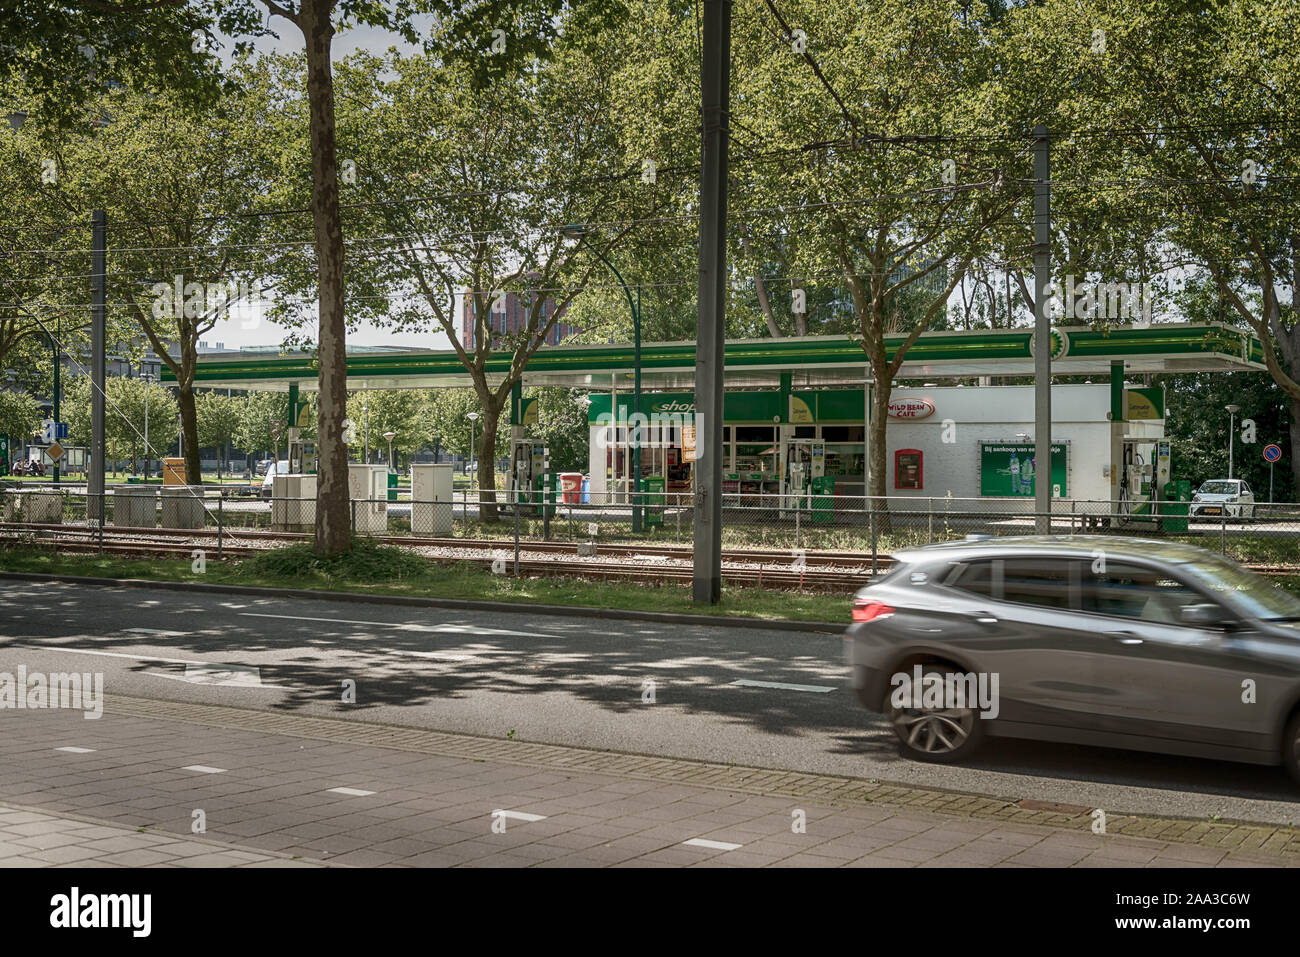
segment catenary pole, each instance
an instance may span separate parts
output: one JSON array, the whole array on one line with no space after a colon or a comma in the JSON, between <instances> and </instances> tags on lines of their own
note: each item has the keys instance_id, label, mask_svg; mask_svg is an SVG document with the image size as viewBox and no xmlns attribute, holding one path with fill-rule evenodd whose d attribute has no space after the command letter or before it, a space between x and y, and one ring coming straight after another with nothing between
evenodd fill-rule
<instances>
[{"instance_id":1,"label":"catenary pole","mask_svg":"<svg viewBox=\"0 0 1300 957\"><path fill-rule=\"evenodd\" d=\"M702 108L702 161L700 193L699 291L695 377L695 396L698 431L696 444L693 572L693 601L715 605L721 599L721 526L722 440L726 226L726 187L728 176L728 128L731 1L727 0L704 0L701 74Z\"/></svg>"}]
</instances>

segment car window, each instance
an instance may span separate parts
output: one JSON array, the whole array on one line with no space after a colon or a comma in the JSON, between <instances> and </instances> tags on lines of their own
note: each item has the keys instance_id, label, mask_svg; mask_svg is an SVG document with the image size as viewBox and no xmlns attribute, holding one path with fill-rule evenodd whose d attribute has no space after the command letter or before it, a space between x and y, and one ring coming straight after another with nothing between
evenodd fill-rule
<instances>
[{"instance_id":1,"label":"car window","mask_svg":"<svg viewBox=\"0 0 1300 957\"><path fill-rule=\"evenodd\" d=\"M1270 621L1300 621L1300 599L1273 582L1234 563L1218 556L1204 555L1180 566L1181 571L1219 596L1227 605L1244 614Z\"/></svg>"},{"instance_id":2,"label":"car window","mask_svg":"<svg viewBox=\"0 0 1300 957\"><path fill-rule=\"evenodd\" d=\"M1101 567L1090 566L1084 577L1082 592L1083 610L1094 613L1166 624L1182 624L1182 609L1187 606L1206 603L1207 599L1196 590L1161 570L1127 563L1109 561Z\"/></svg>"},{"instance_id":3,"label":"car window","mask_svg":"<svg viewBox=\"0 0 1300 957\"><path fill-rule=\"evenodd\" d=\"M1198 491L1202 493L1213 494L1236 494L1238 490L1236 481L1214 480L1204 482Z\"/></svg>"},{"instance_id":4,"label":"car window","mask_svg":"<svg viewBox=\"0 0 1300 957\"><path fill-rule=\"evenodd\" d=\"M1079 608L1080 561L1035 557L981 560L969 562L955 582L956 588L994 600L1043 607L1074 609Z\"/></svg>"}]
</instances>

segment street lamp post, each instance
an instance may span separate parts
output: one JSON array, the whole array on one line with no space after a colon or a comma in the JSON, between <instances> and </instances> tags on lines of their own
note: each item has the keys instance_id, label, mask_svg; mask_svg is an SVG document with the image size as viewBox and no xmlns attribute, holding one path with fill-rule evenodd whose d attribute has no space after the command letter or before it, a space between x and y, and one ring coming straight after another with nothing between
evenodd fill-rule
<instances>
[{"instance_id":1,"label":"street lamp post","mask_svg":"<svg viewBox=\"0 0 1300 957\"><path fill-rule=\"evenodd\" d=\"M59 424L61 420L60 395L61 349L60 343L61 335L61 313L57 319L58 335L50 335L53 358L53 379L52 416L55 424L53 438L57 443ZM61 458L53 460L52 480L55 485L59 484L61 475L60 464Z\"/></svg>"},{"instance_id":2,"label":"street lamp post","mask_svg":"<svg viewBox=\"0 0 1300 957\"><path fill-rule=\"evenodd\" d=\"M1235 404L1230 404L1225 407L1230 414L1229 446L1228 467L1228 479L1233 479L1234 442L1235 420L1235 413L1240 410L1240 406Z\"/></svg>"},{"instance_id":3,"label":"street lamp post","mask_svg":"<svg viewBox=\"0 0 1300 957\"><path fill-rule=\"evenodd\" d=\"M476 412L468 412L467 417L471 425L471 435L470 450L471 462L474 463L476 458L475 441L475 426L476 422L481 415ZM477 468L475 465L474 473L471 477L471 489L475 487L477 476Z\"/></svg>"},{"instance_id":4,"label":"street lamp post","mask_svg":"<svg viewBox=\"0 0 1300 957\"><path fill-rule=\"evenodd\" d=\"M389 472L394 471L393 464L393 451L392 446L396 433L392 431L383 432L383 437L387 440L388 446L388 456L387 461Z\"/></svg>"},{"instance_id":5,"label":"street lamp post","mask_svg":"<svg viewBox=\"0 0 1300 957\"><path fill-rule=\"evenodd\" d=\"M613 273L625 292L633 319L634 335L634 361L633 420L636 424L635 429L629 429L629 440L632 444L632 532L639 533L642 529L642 505L640 501L641 478L641 318L639 303L639 285L637 301L634 300L630 289L616 268L598 249L586 240L588 229L580 224L572 223L563 227L561 231L564 236L587 246ZM614 408L613 412L616 420L618 410ZM637 438L632 439L634 431Z\"/></svg>"},{"instance_id":6,"label":"street lamp post","mask_svg":"<svg viewBox=\"0 0 1300 957\"><path fill-rule=\"evenodd\" d=\"M363 403L364 423L364 446L363 462L369 464L368 428L368 402Z\"/></svg>"},{"instance_id":7,"label":"street lamp post","mask_svg":"<svg viewBox=\"0 0 1300 957\"><path fill-rule=\"evenodd\" d=\"M150 477L150 446L148 437L149 427L149 403L150 385L154 378L153 374L148 372L142 372L139 377L145 384L145 396L144 431L143 441L146 457L144 478L147 485Z\"/></svg>"}]
</instances>

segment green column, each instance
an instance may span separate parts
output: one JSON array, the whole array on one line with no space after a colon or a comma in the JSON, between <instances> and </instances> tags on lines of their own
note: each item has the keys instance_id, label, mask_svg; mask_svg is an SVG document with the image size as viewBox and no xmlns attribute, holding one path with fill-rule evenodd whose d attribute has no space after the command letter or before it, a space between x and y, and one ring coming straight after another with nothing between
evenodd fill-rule
<instances>
[{"instance_id":1,"label":"green column","mask_svg":"<svg viewBox=\"0 0 1300 957\"><path fill-rule=\"evenodd\" d=\"M1124 366L1122 361L1112 361L1111 366L1111 376L1110 380L1111 390L1111 420L1118 423L1124 421L1123 397L1124 391Z\"/></svg>"},{"instance_id":2,"label":"green column","mask_svg":"<svg viewBox=\"0 0 1300 957\"><path fill-rule=\"evenodd\" d=\"M289 384L288 399L288 419L287 428L295 428L299 410L299 388L298 383L293 382Z\"/></svg>"}]
</instances>

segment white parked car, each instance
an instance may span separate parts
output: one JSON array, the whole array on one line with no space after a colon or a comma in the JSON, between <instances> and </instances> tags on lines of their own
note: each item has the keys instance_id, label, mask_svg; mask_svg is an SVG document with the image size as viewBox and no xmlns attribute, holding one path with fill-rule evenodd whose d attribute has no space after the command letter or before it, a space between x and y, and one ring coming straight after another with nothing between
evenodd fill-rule
<instances>
[{"instance_id":1,"label":"white parked car","mask_svg":"<svg viewBox=\"0 0 1300 957\"><path fill-rule=\"evenodd\" d=\"M1223 516L1244 519L1253 519L1255 509L1255 496L1245 481L1238 479L1215 479L1204 482L1193 495L1190 507L1190 518L1217 518Z\"/></svg>"}]
</instances>

